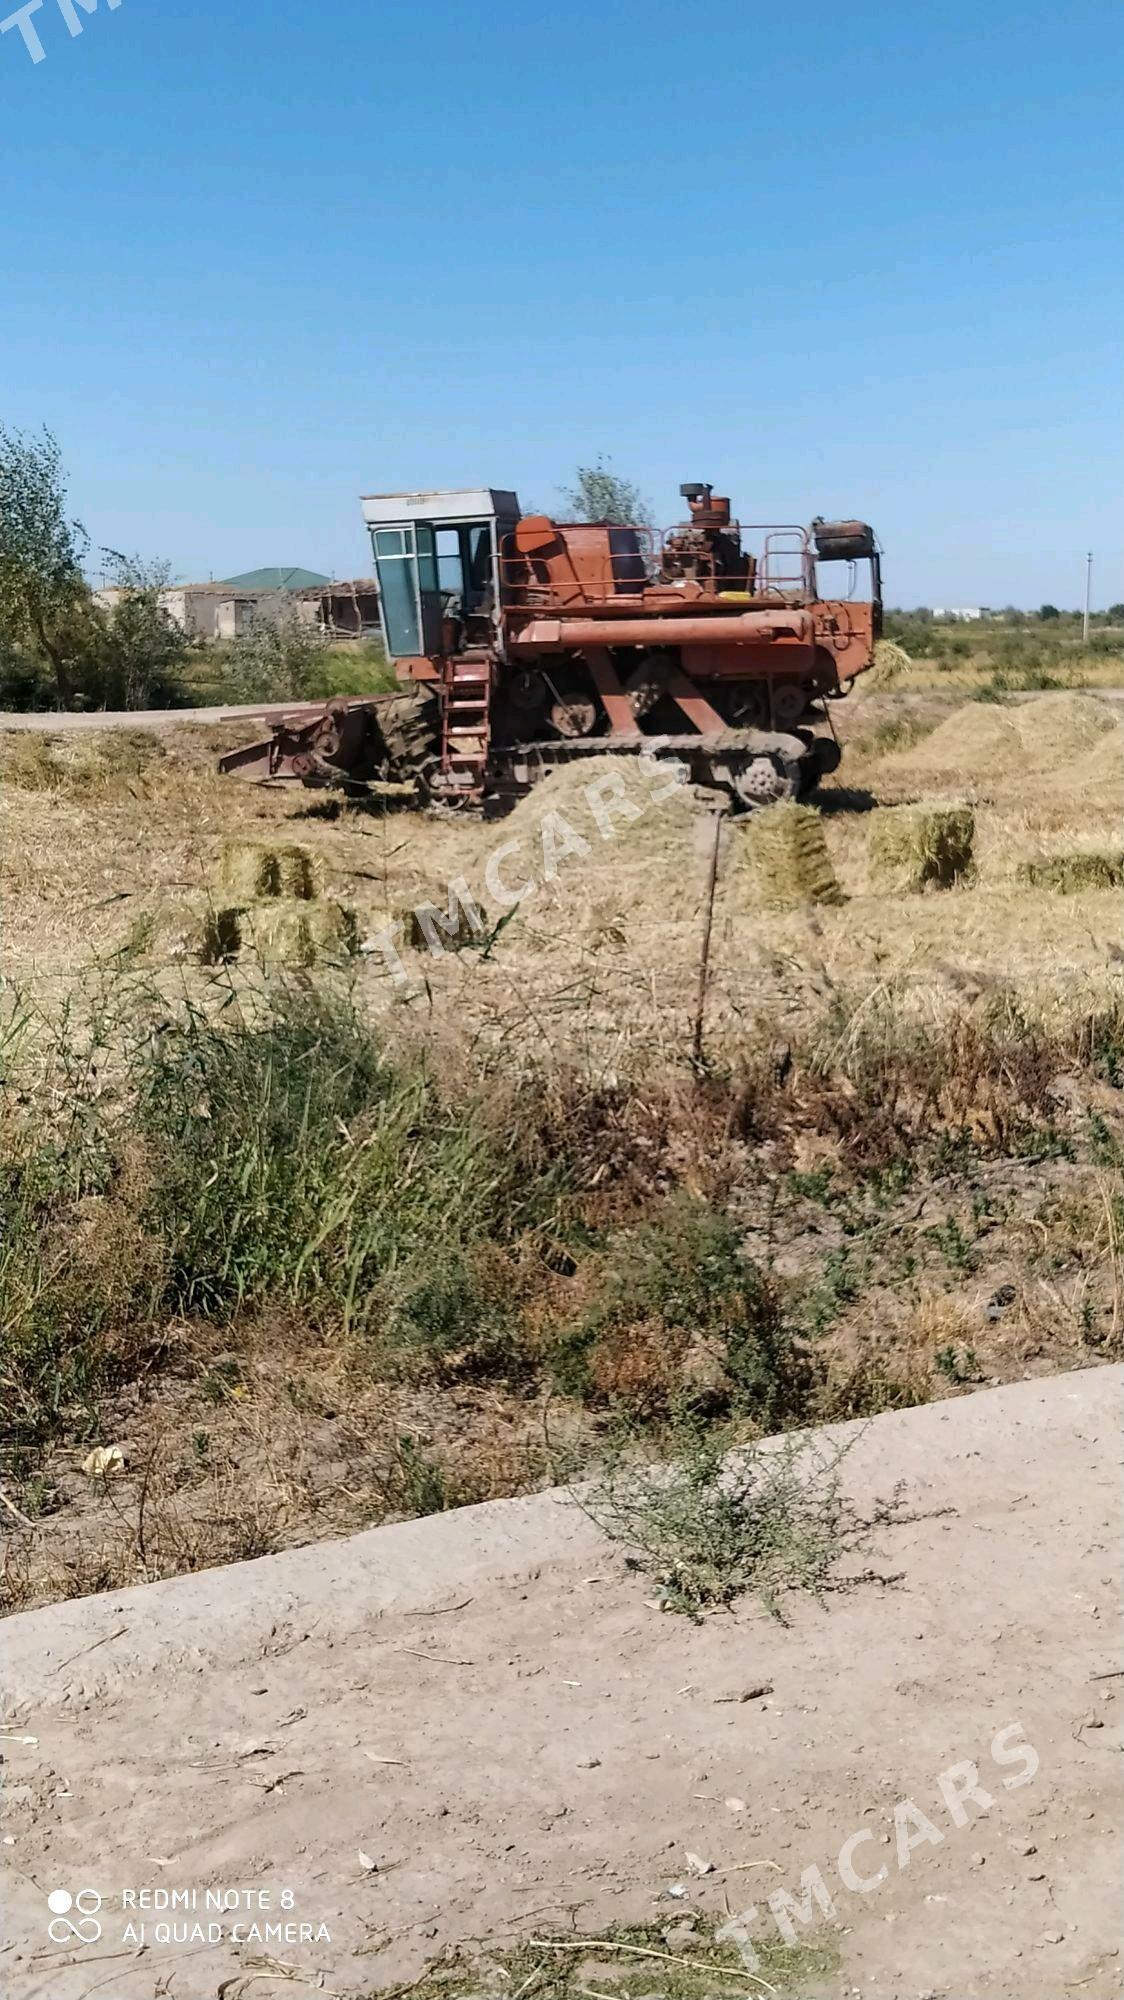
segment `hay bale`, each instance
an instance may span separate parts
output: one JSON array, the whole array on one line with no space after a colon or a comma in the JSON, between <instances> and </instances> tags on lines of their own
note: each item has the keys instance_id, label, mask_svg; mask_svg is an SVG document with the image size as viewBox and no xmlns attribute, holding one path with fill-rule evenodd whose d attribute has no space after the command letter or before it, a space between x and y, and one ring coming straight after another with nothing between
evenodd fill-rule
<instances>
[{"instance_id":1,"label":"hay bale","mask_svg":"<svg viewBox=\"0 0 1124 2000\"><path fill-rule=\"evenodd\" d=\"M226 891L239 902L248 903L270 898L304 901L313 901L321 894L322 872L319 860L307 848L295 843L278 845L240 838L230 838L224 845L221 864L221 882Z\"/></svg>"},{"instance_id":2,"label":"hay bale","mask_svg":"<svg viewBox=\"0 0 1124 2000\"><path fill-rule=\"evenodd\" d=\"M879 809L871 814L868 854L870 876L875 886L898 893L916 892L930 886L946 889L964 877L972 862L975 826L973 810L964 806L928 807L898 806Z\"/></svg>"},{"instance_id":3,"label":"hay bale","mask_svg":"<svg viewBox=\"0 0 1124 2000\"><path fill-rule=\"evenodd\" d=\"M1091 891L1118 889L1124 886L1124 854L1086 851L1075 851L1057 855L1045 860L1023 862L1017 871L1017 879L1026 886L1058 894L1073 894Z\"/></svg>"},{"instance_id":4,"label":"hay bale","mask_svg":"<svg viewBox=\"0 0 1124 2000\"><path fill-rule=\"evenodd\" d=\"M311 903L305 898L286 899L272 898L242 913L241 926L243 949L247 944L263 960L311 968L321 957L351 957L358 949L359 935L357 914L353 907L328 900Z\"/></svg>"},{"instance_id":5,"label":"hay bale","mask_svg":"<svg viewBox=\"0 0 1124 2000\"><path fill-rule=\"evenodd\" d=\"M807 904L840 904L846 899L837 881L827 847L818 810L786 801L751 813L738 830L744 833L745 858L753 880L755 900L769 910L792 910Z\"/></svg>"},{"instance_id":6,"label":"hay bale","mask_svg":"<svg viewBox=\"0 0 1124 2000\"><path fill-rule=\"evenodd\" d=\"M428 917L436 941L443 950L456 950L465 945L482 944L489 927L481 911L483 930L474 926L463 903L457 903L452 917L450 917L448 898L437 900L420 900L415 908L404 911L404 943L412 949L429 950L430 941L422 922L423 916Z\"/></svg>"},{"instance_id":7,"label":"hay bale","mask_svg":"<svg viewBox=\"0 0 1124 2000\"><path fill-rule=\"evenodd\" d=\"M239 907L210 907L197 921L198 929L193 928L188 935L203 964L212 965L229 962L237 957L242 949L244 910Z\"/></svg>"},{"instance_id":8,"label":"hay bale","mask_svg":"<svg viewBox=\"0 0 1124 2000\"><path fill-rule=\"evenodd\" d=\"M225 842L222 854L220 876L222 886L237 903L247 904L262 898L278 896L281 892L278 850L265 843L232 837Z\"/></svg>"},{"instance_id":9,"label":"hay bale","mask_svg":"<svg viewBox=\"0 0 1124 2000\"><path fill-rule=\"evenodd\" d=\"M276 849L278 892L282 897L298 900L310 901L319 898L322 885L322 868L318 857L305 847L292 843Z\"/></svg>"}]
</instances>

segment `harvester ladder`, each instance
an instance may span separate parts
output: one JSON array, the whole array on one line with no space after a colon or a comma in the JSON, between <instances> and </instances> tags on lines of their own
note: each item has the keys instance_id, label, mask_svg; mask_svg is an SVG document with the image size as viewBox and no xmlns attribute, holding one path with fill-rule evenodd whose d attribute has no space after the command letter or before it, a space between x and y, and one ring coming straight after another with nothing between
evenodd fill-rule
<instances>
[{"instance_id":1,"label":"harvester ladder","mask_svg":"<svg viewBox=\"0 0 1124 2000\"><path fill-rule=\"evenodd\" d=\"M442 711L442 768L453 791L462 794L466 801L478 799L483 793L490 740L491 658L485 650L469 650L448 659L445 665Z\"/></svg>"}]
</instances>

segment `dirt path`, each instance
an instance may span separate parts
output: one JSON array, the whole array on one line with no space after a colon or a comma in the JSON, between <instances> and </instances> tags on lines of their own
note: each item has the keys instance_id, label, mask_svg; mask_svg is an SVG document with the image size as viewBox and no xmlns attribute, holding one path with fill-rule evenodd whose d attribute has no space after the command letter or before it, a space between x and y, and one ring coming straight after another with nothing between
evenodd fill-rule
<instances>
[{"instance_id":1,"label":"dirt path","mask_svg":"<svg viewBox=\"0 0 1124 2000\"><path fill-rule=\"evenodd\" d=\"M30 713L0 712L0 732L87 733L108 729L156 730L254 720L271 721L304 713L319 714L325 705L321 701L307 702L292 701L288 703L238 705L113 712L107 711L70 712L54 711Z\"/></svg>"},{"instance_id":2,"label":"dirt path","mask_svg":"<svg viewBox=\"0 0 1124 2000\"><path fill-rule=\"evenodd\" d=\"M212 2000L238 1972L255 1975L249 2000L299 1993L292 1976L345 1997L416 1976L448 1943L652 1918L760 1906L750 1933L777 1936L765 1899L818 1865L836 1913L796 1929L835 1947L839 1969L799 1990L874 2000L1116 1996L1122 1701L1112 1589L1120 1522L1115 1462L1123 1368L1099 1368L879 1417L864 1431L848 1462L860 1504L904 1481L910 1518L877 1533L871 1566L898 1580L792 1605L787 1628L752 1606L698 1627L650 1608L651 1589L568 1503L549 1495L367 1533L345 1542L14 1618L4 1629L9 1941L0 1961L7 2000ZM162 1942L153 1929L169 1912L122 1907L126 1891L237 1891L241 1910L176 1912L174 1921L227 1931L218 1941ZM90 1888L104 1899L98 1940L51 1942L47 1892ZM331 1942L232 1940L231 1925L290 1921L328 1928ZM939 1779L970 1759L986 1795L950 1810ZM866 1829L850 1852L868 1893L840 1885L840 1848ZM128 1920L149 1925L142 1955L123 1933ZM247 1916L245 1898L265 1890L273 1910ZM689 1851L715 1870L692 1874Z\"/></svg>"},{"instance_id":3,"label":"dirt path","mask_svg":"<svg viewBox=\"0 0 1124 2000\"><path fill-rule=\"evenodd\" d=\"M20 713L0 711L0 731L25 731L45 733L88 732L105 729L156 730L195 725L211 725L255 719L270 722L288 716L321 713L323 701L293 702L256 705L196 707L158 710ZM1124 688L1092 686L1084 691L1105 699L1124 702ZM1015 701L1040 699L1038 691L1013 692L1010 698ZM964 701L972 699L970 691L958 690Z\"/></svg>"}]
</instances>

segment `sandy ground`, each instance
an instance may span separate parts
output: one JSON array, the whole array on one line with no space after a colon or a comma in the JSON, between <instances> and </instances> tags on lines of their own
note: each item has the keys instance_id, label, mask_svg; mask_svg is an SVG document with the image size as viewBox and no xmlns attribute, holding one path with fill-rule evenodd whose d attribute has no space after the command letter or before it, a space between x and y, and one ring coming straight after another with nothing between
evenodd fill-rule
<instances>
[{"instance_id":1,"label":"sandy ground","mask_svg":"<svg viewBox=\"0 0 1124 2000\"><path fill-rule=\"evenodd\" d=\"M651 1608L648 1586L571 1503L551 1494L389 1528L243 1566L26 1614L4 1627L8 1938L0 1974L7 2000L214 2000L240 1972L254 2000L311 1989L351 1997L418 1974L448 1944L658 1917L759 1907L750 1934L770 1934L767 1897L820 1867L836 1913L806 1929L838 1948L840 1969L806 1990L867 2000L1117 1994L1122 1680L1115 1677L1119 1405L1124 1368L1102 1368L880 1417L864 1429L847 1463L861 1505L904 1484L904 1518L877 1531L868 1561L878 1576L820 1604L793 1600L784 1626L753 1605L696 1626ZM177 1912L176 1923L218 1924L217 1941L161 1942L154 1928L168 1913L124 1906L127 1891L237 1891L240 1910ZM101 1936L48 1935L49 1891L100 1895ZM230 1927L286 1921L326 1927L331 1941L236 1942ZM940 1777L970 1759L985 1793L951 1812ZM840 1886L839 1849L866 1828L852 1855L868 1893ZM123 1927L148 1925L140 1954ZM694 1875L688 1851L714 1867ZM246 1914L264 1891L273 1908Z\"/></svg>"}]
</instances>

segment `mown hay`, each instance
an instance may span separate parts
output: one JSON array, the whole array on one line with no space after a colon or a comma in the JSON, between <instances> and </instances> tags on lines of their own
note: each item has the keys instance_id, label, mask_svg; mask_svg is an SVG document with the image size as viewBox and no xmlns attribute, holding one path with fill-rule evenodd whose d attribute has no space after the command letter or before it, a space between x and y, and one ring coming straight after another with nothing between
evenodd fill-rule
<instances>
[{"instance_id":1,"label":"mown hay","mask_svg":"<svg viewBox=\"0 0 1124 2000\"><path fill-rule=\"evenodd\" d=\"M310 903L306 898L285 899L274 898L240 913L241 949L248 947L262 960L311 968L322 956L347 957L357 952L359 939L357 913L351 906L327 900Z\"/></svg>"},{"instance_id":2,"label":"mown hay","mask_svg":"<svg viewBox=\"0 0 1124 2000\"><path fill-rule=\"evenodd\" d=\"M278 845L232 837L224 846L221 865L221 885L237 902L248 903L265 898L311 901L320 895L322 875L319 860L306 848L294 843Z\"/></svg>"},{"instance_id":3,"label":"mown hay","mask_svg":"<svg viewBox=\"0 0 1124 2000\"><path fill-rule=\"evenodd\" d=\"M52 791L60 789L65 783L67 772L56 756L55 739L32 732L17 735L13 733L5 737L0 755L0 781L28 791Z\"/></svg>"},{"instance_id":4,"label":"mown hay","mask_svg":"<svg viewBox=\"0 0 1124 2000\"><path fill-rule=\"evenodd\" d=\"M1124 853L1111 854L1087 851L1076 851L1054 856L1046 860L1023 862L1017 871L1017 879L1027 886L1063 895L1124 887Z\"/></svg>"},{"instance_id":5,"label":"mown hay","mask_svg":"<svg viewBox=\"0 0 1124 2000\"><path fill-rule=\"evenodd\" d=\"M681 833L693 834L706 807L698 801L684 765L673 758L609 753L578 757L556 769L521 800L505 822L504 833L525 843L531 852L546 817L559 814L577 838L590 846L591 858L612 860L627 843L652 848ZM559 846L565 844L565 829L558 829Z\"/></svg>"},{"instance_id":6,"label":"mown hay","mask_svg":"<svg viewBox=\"0 0 1124 2000\"><path fill-rule=\"evenodd\" d=\"M966 702L919 743L883 759L878 775L906 779L920 786L944 782L951 790L969 786L999 795L1015 786L1021 790L1027 779L1052 781L1067 773L1066 783L1081 783L1089 757L1101 750L1102 739L1112 736L1124 746L1124 735L1109 705L1090 694L1061 691L1007 704Z\"/></svg>"},{"instance_id":7,"label":"mown hay","mask_svg":"<svg viewBox=\"0 0 1124 2000\"><path fill-rule=\"evenodd\" d=\"M744 839L744 858L751 876L755 901L765 908L779 911L796 909L808 903L839 904L845 900L830 859L818 810L786 801L752 813L737 830Z\"/></svg>"},{"instance_id":8,"label":"mown hay","mask_svg":"<svg viewBox=\"0 0 1124 2000\"><path fill-rule=\"evenodd\" d=\"M238 957L243 943L243 909L235 907L211 908L203 913L188 934L193 943L198 931L198 954L203 964L214 965L228 962Z\"/></svg>"},{"instance_id":9,"label":"mown hay","mask_svg":"<svg viewBox=\"0 0 1124 2000\"><path fill-rule=\"evenodd\" d=\"M276 853L279 894L286 898L308 901L315 900L321 892L322 872L318 858L306 848L294 843L279 848Z\"/></svg>"},{"instance_id":10,"label":"mown hay","mask_svg":"<svg viewBox=\"0 0 1124 2000\"><path fill-rule=\"evenodd\" d=\"M238 903L249 903L262 897L274 897L280 895L280 875L278 850L264 843L240 838L226 840L221 857L221 884Z\"/></svg>"},{"instance_id":11,"label":"mown hay","mask_svg":"<svg viewBox=\"0 0 1124 2000\"><path fill-rule=\"evenodd\" d=\"M914 667L914 660L906 650L895 642L885 639L879 639L874 646L874 665L866 677L867 684L882 686L895 681Z\"/></svg>"},{"instance_id":12,"label":"mown hay","mask_svg":"<svg viewBox=\"0 0 1124 2000\"><path fill-rule=\"evenodd\" d=\"M873 885L892 892L909 893L929 887L948 888L963 877L971 866L975 826L973 811L965 806L931 807L895 806L871 813L868 852L869 871Z\"/></svg>"}]
</instances>

